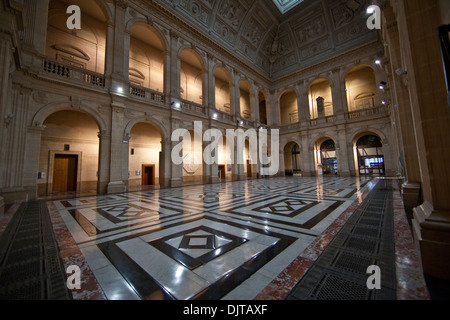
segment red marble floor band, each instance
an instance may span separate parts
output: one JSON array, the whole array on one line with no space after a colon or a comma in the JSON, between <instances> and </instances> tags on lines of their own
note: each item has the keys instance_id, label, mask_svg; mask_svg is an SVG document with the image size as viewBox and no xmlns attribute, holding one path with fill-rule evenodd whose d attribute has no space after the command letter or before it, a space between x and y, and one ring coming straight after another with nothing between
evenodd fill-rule
<instances>
[{"instance_id":1,"label":"red marble floor band","mask_svg":"<svg viewBox=\"0 0 450 320\"><path fill-rule=\"evenodd\" d=\"M48 202L49 213L53 226L54 231L60 250L60 254L66 269L73 265L75 265L79 267L81 271L81 289L76 289L72 290L72 295L74 300L106 300L106 297L80 250L76 244L71 234L67 228L57 209L54 207L53 202Z\"/></svg>"},{"instance_id":2,"label":"red marble floor band","mask_svg":"<svg viewBox=\"0 0 450 320\"><path fill-rule=\"evenodd\" d=\"M413 241L405 213L401 196L398 187L394 185L394 216L395 244L397 275L398 286L397 291L397 299L402 300L425 300L429 299L428 290L425 283L418 253ZM366 191L356 199L348 209L344 212L306 249L282 272L265 288L255 297L255 300L284 300L295 286L302 278L332 240L338 233L353 213L364 200L375 185L377 183L369 183Z\"/></svg>"}]
</instances>

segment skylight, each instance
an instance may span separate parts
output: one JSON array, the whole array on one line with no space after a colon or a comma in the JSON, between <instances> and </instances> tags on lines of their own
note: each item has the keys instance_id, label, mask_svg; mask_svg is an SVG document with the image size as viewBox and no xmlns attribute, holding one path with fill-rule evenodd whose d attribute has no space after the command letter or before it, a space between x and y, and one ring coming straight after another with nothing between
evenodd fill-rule
<instances>
[{"instance_id":1,"label":"skylight","mask_svg":"<svg viewBox=\"0 0 450 320\"><path fill-rule=\"evenodd\" d=\"M272 0L281 12L283 14L284 14L302 2L304 1L302 0Z\"/></svg>"}]
</instances>

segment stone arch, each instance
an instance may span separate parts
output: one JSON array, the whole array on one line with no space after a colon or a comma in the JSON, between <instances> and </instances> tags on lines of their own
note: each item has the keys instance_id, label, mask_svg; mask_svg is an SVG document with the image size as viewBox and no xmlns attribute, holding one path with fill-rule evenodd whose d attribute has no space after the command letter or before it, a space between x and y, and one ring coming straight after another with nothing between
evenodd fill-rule
<instances>
[{"instance_id":1,"label":"stone arch","mask_svg":"<svg viewBox=\"0 0 450 320\"><path fill-rule=\"evenodd\" d=\"M386 151L386 147L384 141L385 139L383 134L376 133L375 130L365 130L360 132L352 137L352 149L355 174L358 176L363 175L380 175L382 176L386 175L386 154L390 154ZM358 142L363 138L369 136L374 136L380 139L381 146L373 142L363 146L358 146Z\"/></svg>"},{"instance_id":2,"label":"stone arch","mask_svg":"<svg viewBox=\"0 0 450 320\"><path fill-rule=\"evenodd\" d=\"M164 154L165 148L165 140L160 126L150 119L139 117L141 118L131 120L127 125L125 131L125 140L129 141L128 146L128 184L130 190L138 190L151 186L165 184L165 174L164 170L165 162Z\"/></svg>"},{"instance_id":3,"label":"stone arch","mask_svg":"<svg viewBox=\"0 0 450 320\"><path fill-rule=\"evenodd\" d=\"M104 118L100 113L100 112L89 106L81 102L77 105L73 105L76 101L69 102L66 101L62 102L56 102L50 103L44 106L37 111L33 117L30 125L36 127L42 126L45 120L52 114L59 111L69 110L74 111L79 111L89 115L96 121L101 133L102 132L108 132L109 128Z\"/></svg>"},{"instance_id":4,"label":"stone arch","mask_svg":"<svg viewBox=\"0 0 450 320\"><path fill-rule=\"evenodd\" d=\"M338 159L337 150L339 147L337 143L337 139L331 137L327 135L321 135L313 141L312 149L314 153L314 160L316 175L320 175L329 174L326 169L331 166L331 162L329 163L324 163L324 159L322 147L323 143L329 140L333 141L335 146L335 153L334 158L332 155L325 159Z\"/></svg>"},{"instance_id":5,"label":"stone arch","mask_svg":"<svg viewBox=\"0 0 450 320\"><path fill-rule=\"evenodd\" d=\"M374 68L368 64L363 63L355 65L351 68L348 68L344 76L345 89L347 106L349 112L375 107L379 101L378 92L378 87L376 81L376 72Z\"/></svg>"},{"instance_id":6,"label":"stone arch","mask_svg":"<svg viewBox=\"0 0 450 320\"><path fill-rule=\"evenodd\" d=\"M38 116L43 119L41 125L37 119L35 125L43 127L39 137L39 157L37 161L40 172L45 173L40 175L37 181L38 195L73 192L79 193L88 192L100 192L100 177L98 173L100 166L100 151L101 147L100 134L102 130L98 120L89 112L80 108L68 108L63 106L58 108L47 109Z\"/></svg>"},{"instance_id":7,"label":"stone arch","mask_svg":"<svg viewBox=\"0 0 450 320\"><path fill-rule=\"evenodd\" d=\"M317 119L315 118L331 115L334 113L333 106L333 100L332 89L334 85L333 80L326 76L320 76L311 81L307 86L308 102L309 113L310 113L312 119ZM319 88L313 91L313 86L318 86ZM322 83L325 83L324 88L320 89ZM324 98L319 102L320 98Z\"/></svg>"},{"instance_id":8,"label":"stone arch","mask_svg":"<svg viewBox=\"0 0 450 320\"><path fill-rule=\"evenodd\" d=\"M359 62L361 63L357 63L345 66L346 67L342 69L342 74L345 81L345 77L354 69L360 67L370 67L375 74L377 65L373 62Z\"/></svg>"},{"instance_id":9,"label":"stone arch","mask_svg":"<svg viewBox=\"0 0 450 320\"><path fill-rule=\"evenodd\" d=\"M284 164L285 176L289 176L300 173L302 169L301 166L301 144L294 140L290 140L284 144L283 148L281 149L284 157ZM294 156L294 150L298 153Z\"/></svg>"},{"instance_id":10,"label":"stone arch","mask_svg":"<svg viewBox=\"0 0 450 320\"><path fill-rule=\"evenodd\" d=\"M293 88L286 88L279 93L278 98L278 105L280 116L280 125L287 125L298 122L299 118L298 111L298 100L299 96L297 91ZM287 97L288 101L282 100ZM291 94L294 97L290 97ZM293 101L289 100L293 98Z\"/></svg>"},{"instance_id":11,"label":"stone arch","mask_svg":"<svg viewBox=\"0 0 450 320\"><path fill-rule=\"evenodd\" d=\"M156 127L161 135L161 137L162 141L166 141L166 139L170 138L170 135L166 128L167 126L159 120L155 118L149 118L146 116L141 116L143 117L138 117L130 120L125 127L124 133L124 137L129 137L132 129L136 124L141 123L147 123L152 125Z\"/></svg>"},{"instance_id":12,"label":"stone arch","mask_svg":"<svg viewBox=\"0 0 450 320\"><path fill-rule=\"evenodd\" d=\"M158 26L151 24L148 23L148 20L142 17L138 17L129 20L126 25L126 32L131 33L131 29L137 24L143 24L149 27L150 31L154 33L161 42L165 50L170 47L169 46L168 40L164 35L164 30Z\"/></svg>"},{"instance_id":13,"label":"stone arch","mask_svg":"<svg viewBox=\"0 0 450 320\"><path fill-rule=\"evenodd\" d=\"M189 44L183 44L185 45L181 45L178 50L178 57L181 61L181 56L184 51L187 50L193 53L195 57L200 61L197 62L200 62L202 69L202 70L206 70L205 69L206 64L204 59L200 53L193 47Z\"/></svg>"}]
</instances>

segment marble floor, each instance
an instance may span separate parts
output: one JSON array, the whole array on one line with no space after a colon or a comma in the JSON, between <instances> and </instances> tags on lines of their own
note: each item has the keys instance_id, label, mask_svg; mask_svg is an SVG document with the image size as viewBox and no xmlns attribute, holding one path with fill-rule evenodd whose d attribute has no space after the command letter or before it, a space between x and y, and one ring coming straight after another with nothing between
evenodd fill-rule
<instances>
[{"instance_id":1,"label":"marble floor","mask_svg":"<svg viewBox=\"0 0 450 320\"><path fill-rule=\"evenodd\" d=\"M75 265L81 268L81 289L72 291L75 300L126 300L199 299L220 300L284 299L335 234L378 181L369 178L303 177L281 178L253 180L167 189L157 189L115 195L89 196L48 202L48 207L65 266ZM421 278L420 265L413 249L405 250L412 242L407 238L407 245L402 245L409 265L401 267L409 273L400 276L405 286L399 288L399 299L427 299L427 293ZM407 223L402 221L403 227L407 229Z\"/></svg>"}]
</instances>

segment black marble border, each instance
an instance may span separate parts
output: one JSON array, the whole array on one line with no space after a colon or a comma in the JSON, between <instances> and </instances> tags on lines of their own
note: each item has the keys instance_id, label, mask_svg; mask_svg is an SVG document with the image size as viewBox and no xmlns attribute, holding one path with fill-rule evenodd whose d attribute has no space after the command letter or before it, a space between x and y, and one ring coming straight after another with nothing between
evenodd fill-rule
<instances>
[{"instance_id":1,"label":"black marble border","mask_svg":"<svg viewBox=\"0 0 450 320\"><path fill-rule=\"evenodd\" d=\"M306 229L310 230L314 227L334 211L346 202L344 201L340 200L328 199L324 201L334 202L323 210L307 221L303 223L298 223L281 219L271 218L254 214L247 212L242 212L238 209L244 208L248 208L249 206L257 204L259 202L246 203L229 209L223 210L223 212L237 215L242 216L247 218L250 217L253 219L261 220L267 222L275 223L292 227ZM308 209L321 203L321 201L315 201L312 205L298 210L291 215L278 214L274 213L269 213L265 211L260 211L259 213L272 216L293 217L297 216ZM270 199L266 199L265 202L269 202L274 199L282 197L299 200L296 198L287 196L277 195ZM248 209L254 211L257 209Z\"/></svg>"},{"instance_id":2,"label":"black marble border","mask_svg":"<svg viewBox=\"0 0 450 320\"><path fill-rule=\"evenodd\" d=\"M293 237L232 222L227 222L210 217L205 217L204 219L225 224L280 239L276 243L257 254L248 261L232 271L228 273L203 291L190 298L190 300L218 300L234 289L298 239ZM156 231L142 233L108 242L97 245L100 249L141 298L145 300L174 300L177 299L168 292L152 277L147 273L117 246L117 243L151 233ZM193 221L185 221L160 228L159 230L166 229ZM213 232L219 232L215 228ZM201 220L196 218L194 221Z\"/></svg>"},{"instance_id":3,"label":"black marble border","mask_svg":"<svg viewBox=\"0 0 450 320\"><path fill-rule=\"evenodd\" d=\"M201 266L230 251L248 241L247 239L240 238L230 234L205 226L199 227L187 230L150 242L148 243L181 264L187 267L188 269L193 270ZM223 246L216 248L210 252L203 255L197 258L194 258L166 243L166 241L180 236L196 232L200 230L227 238L232 241Z\"/></svg>"}]
</instances>

